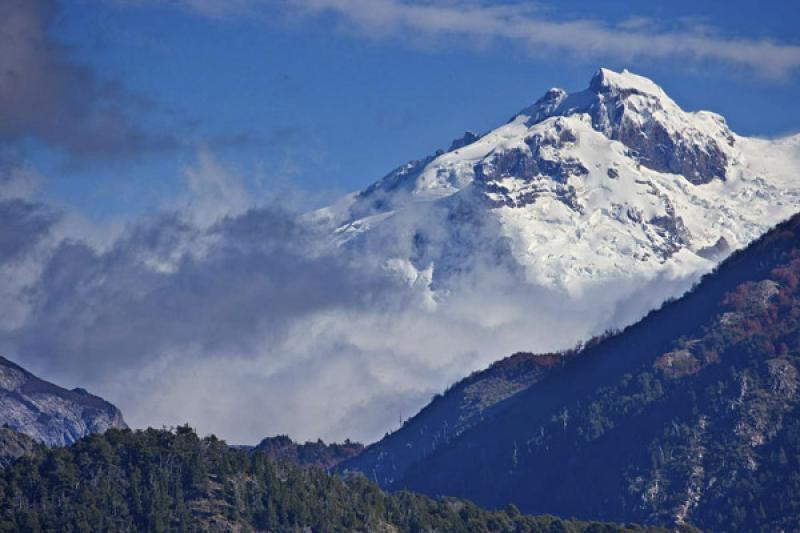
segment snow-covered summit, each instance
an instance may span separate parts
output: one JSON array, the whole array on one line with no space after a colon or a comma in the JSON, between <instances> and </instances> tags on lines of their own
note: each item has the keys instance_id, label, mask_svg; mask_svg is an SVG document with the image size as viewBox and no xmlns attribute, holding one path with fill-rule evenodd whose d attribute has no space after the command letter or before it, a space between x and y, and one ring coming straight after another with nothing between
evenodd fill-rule
<instances>
[{"instance_id":1,"label":"snow-covered summit","mask_svg":"<svg viewBox=\"0 0 800 533\"><path fill-rule=\"evenodd\" d=\"M531 117L532 122L538 122L545 118L555 115L560 115L564 116L581 112L586 112L604 100L614 100L615 104L621 104L624 99L633 95L642 96L655 101L663 101L667 105L662 107L671 107L676 105L660 87L649 79L629 72L625 69L621 74L605 68L600 68L591 79L588 88L582 91L571 94L560 88L552 88L546 92L544 96L520 113Z\"/></svg>"},{"instance_id":2,"label":"snow-covered summit","mask_svg":"<svg viewBox=\"0 0 800 533\"><path fill-rule=\"evenodd\" d=\"M624 68L620 74L609 69L601 67L593 77L590 83L590 88L597 92L601 92L601 90L636 91L661 97L668 98L662 89L650 79L633 73Z\"/></svg>"},{"instance_id":3,"label":"snow-covered summit","mask_svg":"<svg viewBox=\"0 0 800 533\"><path fill-rule=\"evenodd\" d=\"M613 306L657 280L667 280L641 302L642 313L666 296L674 296L731 251L745 245L772 226L800 209L800 182L795 178L800 159L800 137L771 141L741 137L731 131L721 116L705 111L685 112L653 81L626 71L599 70L584 91L571 93L555 88L500 127L481 135L468 133L453 143L450 150L402 165L369 187L316 214L316 219L328 221L338 245L361 248L436 298L454 289L454 281L487 269L499 269L523 283L561 291L573 298L594 293L592 304Z\"/></svg>"},{"instance_id":4,"label":"snow-covered summit","mask_svg":"<svg viewBox=\"0 0 800 533\"><path fill-rule=\"evenodd\" d=\"M621 142L633 151L643 165L658 171L682 174L693 183L708 182L716 178L725 179L727 162L734 143L734 136L721 116L708 112L686 113L655 82L624 70L621 74L601 67L592 79L588 89L571 95L560 89L552 89L541 99L520 114L530 116L528 124L536 124L549 117L585 114L591 118L593 127L607 137Z\"/></svg>"}]
</instances>

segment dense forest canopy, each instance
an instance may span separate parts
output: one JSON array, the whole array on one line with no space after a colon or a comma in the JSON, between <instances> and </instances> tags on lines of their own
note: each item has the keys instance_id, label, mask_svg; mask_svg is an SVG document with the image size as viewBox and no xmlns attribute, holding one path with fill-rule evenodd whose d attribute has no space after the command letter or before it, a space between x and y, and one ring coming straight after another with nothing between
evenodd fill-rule
<instances>
[{"instance_id":1,"label":"dense forest canopy","mask_svg":"<svg viewBox=\"0 0 800 533\"><path fill-rule=\"evenodd\" d=\"M213 531L299 531L472 532L476 531L602 533L634 531L667 532L661 529L563 520L549 516L522 516L513 505L498 511L486 511L470 503L452 498L435 499L407 492L388 494L360 475L336 477L315 466L300 466L287 461L275 462L267 454L234 448L214 437L200 438L187 426L173 430L113 430L85 438L69 448L38 448L0 472L0 531L60 531L89 532L112 531L160 532Z\"/></svg>"}]
</instances>

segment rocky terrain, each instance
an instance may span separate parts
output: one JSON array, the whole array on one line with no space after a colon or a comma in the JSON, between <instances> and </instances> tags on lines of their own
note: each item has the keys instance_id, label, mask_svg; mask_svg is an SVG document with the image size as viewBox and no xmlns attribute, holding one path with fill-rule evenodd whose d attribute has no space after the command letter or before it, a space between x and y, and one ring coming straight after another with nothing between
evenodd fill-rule
<instances>
[{"instance_id":1,"label":"rocky terrain","mask_svg":"<svg viewBox=\"0 0 800 533\"><path fill-rule=\"evenodd\" d=\"M38 378L18 365L0 356L0 423L37 441L52 446L62 446L71 444L90 433L103 432L110 428L127 428L119 409L104 400L81 389L68 390Z\"/></svg>"}]
</instances>

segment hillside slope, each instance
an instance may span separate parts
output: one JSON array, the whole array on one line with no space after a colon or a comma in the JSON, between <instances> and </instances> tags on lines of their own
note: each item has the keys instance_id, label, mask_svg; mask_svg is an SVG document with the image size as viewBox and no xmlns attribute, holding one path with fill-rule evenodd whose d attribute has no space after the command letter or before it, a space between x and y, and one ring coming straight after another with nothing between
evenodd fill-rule
<instances>
[{"instance_id":1,"label":"hillside slope","mask_svg":"<svg viewBox=\"0 0 800 533\"><path fill-rule=\"evenodd\" d=\"M490 507L514 503L526 512L543 512L620 521L631 520L668 524L690 522L710 531L789 530L800 521L800 422L797 391L800 362L800 219L800 215L782 224L743 251L733 255L689 293L621 332L564 359L534 384L496 404L489 415L398 474L387 486L464 497ZM381 442L366 451L380 456ZM391 449L387 448L382 462L391 462ZM414 443L413 432L402 437Z\"/></svg>"},{"instance_id":2,"label":"hillside slope","mask_svg":"<svg viewBox=\"0 0 800 533\"><path fill-rule=\"evenodd\" d=\"M504 401L528 388L541 379L550 370L562 364L567 357L574 355L575 350L563 353L543 355L518 353L495 363L485 370L477 372L453 385L444 394L438 395L417 414L408 420L397 430L388 434L381 440L365 448L361 453L340 463L336 468L343 472L350 470L360 471L370 479L382 486L390 486L402 477L410 466L477 423L491 416L496 409L503 406Z\"/></svg>"}]
</instances>

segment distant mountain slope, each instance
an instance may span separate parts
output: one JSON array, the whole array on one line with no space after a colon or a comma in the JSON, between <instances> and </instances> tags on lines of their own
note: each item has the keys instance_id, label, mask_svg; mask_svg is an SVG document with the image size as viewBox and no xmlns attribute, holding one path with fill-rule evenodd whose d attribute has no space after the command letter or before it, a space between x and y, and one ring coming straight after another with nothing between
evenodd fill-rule
<instances>
[{"instance_id":1,"label":"distant mountain slope","mask_svg":"<svg viewBox=\"0 0 800 533\"><path fill-rule=\"evenodd\" d=\"M790 531L800 522L800 395L800 215L775 228L741 253L734 254L687 295L670 303L624 331L587 348L552 369L537 382L492 407L492 413L395 476L392 488L408 488L431 494L453 494L490 507L516 503L523 511L621 521L630 520L669 524L687 521L711 531ZM399 437L415 447L416 432L403 429ZM384 442L367 449L363 457L380 456ZM430 441L422 434L422 447ZM370 464L360 465L369 474ZM483 375L491 380L492 370Z\"/></svg>"},{"instance_id":2,"label":"distant mountain slope","mask_svg":"<svg viewBox=\"0 0 800 533\"><path fill-rule=\"evenodd\" d=\"M434 499L406 492L388 495L359 475L343 480L318 468L302 468L290 462L275 462L266 455L233 448L213 437L202 439L185 426L173 432L153 430L131 432L114 430L85 438L69 448L39 449L33 456L19 460L0 473L0 531L166 531L377 532L439 532L596 533L634 532L667 533L665 529L563 520L550 516L523 516L512 505L502 511L486 511L470 503L452 498Z\"/></svg>"},{"instance_id":3,"label":"distant mountain slope","mask_svg":"<svg viewBox=\"0 0 800 533\"><path fill-rule=\"evenodd\" d=\"M104 400L81 389L68 390L38 378L18 365L0 356L0 425L5 425L36 440L52 446L61 446L70 444L91 433L104 431L110 428L127 428L119 409Z\"/></svg>"},{"instance_id":4,"label":"distant mountain slope","mask_svg":"<svg viewBox=\"0 0 800 533\"><path fill-rule=\"evenodd\" d=\"M357 470L382 486L389 486L403 476L410 465L430 454L437 448L492 414L497 405L502 405L503 401L528 388L546 375L547 371L563 364L564 360L575 352L571 351L566 353L543 355L519 353L495 363L485 371L477 372L453 385L443 395L438 395L416 415L405 422L401 428L387 435L378 442L369 446L359 454L340 463L337 468L341 471Z\"/></svg>"},{"instance_id":5,"label":"distant mountain slope","mask_svg":"<svg viewBox=\"0 0 800 533\"><path fill-rule=\"evenodd\" d=\"M331 468L345 460L352 458L361 453L364 447L361 443L347 441L343 443L331 443L327 444L320 440L313 442L297 443L284 434L273 437L267 437L254 447L249 449L254 453L263 453L275 460L285 460L300 465L315 465L327 469Z\"/></svg>"}]
</instances>

